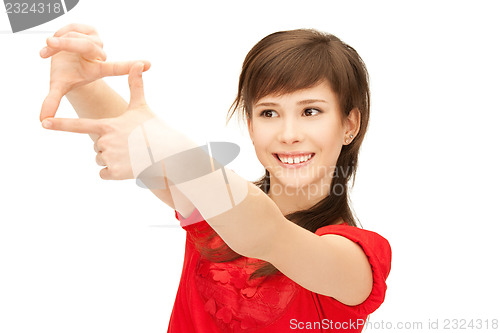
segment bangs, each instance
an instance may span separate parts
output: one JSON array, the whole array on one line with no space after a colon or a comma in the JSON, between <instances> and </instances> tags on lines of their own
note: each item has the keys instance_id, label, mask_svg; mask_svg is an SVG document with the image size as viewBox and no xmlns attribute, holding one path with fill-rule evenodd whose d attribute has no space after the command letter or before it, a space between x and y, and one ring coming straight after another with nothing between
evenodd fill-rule
<instances>
[{"instance_id":1,"label":"bangs","mask_svg":"<svg viewBox=\"0 0 500 333\"><path fill-rule=\"evenodd\" d=\"M357 107L361 110L369 111L369 98L368 75L363 62L355 50L333 35L313 30L300 29L271 34L263 39L252 48L245 59L239 81L238 94L227 117L228 121L237 109L243 111L239 116L245 115L247 119L252 117L252 108L257 101L270 94L281 95L313 87L323 81L329 82L332 91L336 94L343 112L347 115L353 107Z\"/></svg>"},{"instance_id":2,"label":"bangs","mask_svg":"<svg viewBox=\"0 0 500 333\"><path fill-rule=\"evenodd\" d=\"M289 40L281 45L276 45L267 52L262 52L258 58L250 62L248 67L249 71L252 75L247 76L242 88L245 111L248 117L251 117L252 106L260 99L271 94L281 95L303 89L310 88L325 80L330 84L333 91L338 94L339 92L339 79L336 74L335 65L332 61L332 56L330 53L327 42L319 43L315 40L310 43L299 42L297 46L291 48Z\"/></svg>"},{"instance_id":3,"label":"bangs","mask_svg":"<svg viewBox=\"0 0 500 333\"><path fill-rule=\"evenodd\" d=\"M251 105L245 105L250 112L253 103L266 96L272 94L280 95L315 86L321 81L327 79L329 82L332 72L332 65L329 59L328 50L323 47L302 45L293 49L288 48L283 50L276 49L270 54L259 59L261 63L254 63L255 68L251 72L256 74L247 81L245 101ZM331 87L335 90L338 87Z\"/></svg>"}]
</instances>

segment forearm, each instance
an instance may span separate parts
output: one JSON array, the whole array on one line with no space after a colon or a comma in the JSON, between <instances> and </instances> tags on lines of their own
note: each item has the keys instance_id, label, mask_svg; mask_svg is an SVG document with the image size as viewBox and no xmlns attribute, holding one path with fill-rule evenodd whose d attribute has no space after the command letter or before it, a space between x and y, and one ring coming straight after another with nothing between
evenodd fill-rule
<instances>
[{"instance_id":1,"label":"forearm","mask_svg":"<svg viewBox=\"0 0 500 333\"><path fill-rule=\"evenodd\" d=\"M255 185L233 172L232 170L226 169L229 181L232 195L236 197L235 192L239 191L240 195L246 192L246 195L235 201L231 208L218 215L206 218L207 222L229 246L234 251L244 256L265 260L267 254L271 252L275 237L283 228L282 227L286 220L277 206L268 195ZM209 188L211 184L208 183L204 185L193 186L190 190L193 194L196 190L204 192L204 196L203 201L208 204L215 199L217 199L217 193ZM188 198L191 196L184 193Z\"/></svg>"},{"instance_id":2,"label":"forearm","mask_svg":"<svg viewBox=\"0 0 500 333\"><path fill-rule=\"evenodd\" d=\"M180 201L185 198L194 205L208 223L234 251L247 256L258 257L270 251L267 247L272 243L272 238L281 224L285 222L282 213L273 201L257 187L225 166L236 156L239 150L235 144L224 142L200 146L191 141L189 137L155 118L144 124L142 128L133 133L131 143L137 148L142 147L142 151L135 154L134 175L150 188L160 188L168 185L174 201ZM176 196L179 192L183 196Z\"/></svg>"},{"instance_id":3,"label":"forearm","mask_svg":"<svg viewBox=\"0 0 500 333\"><path fill-rule=\"evenodd\" d=\"M188 198L199 211L206 221L228 245L234 251L245 256L264 260L266 255L270 253L274 238L286 221L276 204L259 188L228 168L223 168L224 172L220 170L208 175L177 186L177 189L181 190L184 196Z\"/></svg>"},{"instance_id":4,"label":"forearm","mask_svg":"<svg viewBox=\"0 0 500 333\"><path fill-rule=\"evenodd\" d=\"M101 79L100 79L83 86L75 88L66 94L67 99L73 107L80 118L100 119L105 118L112 118L122 115L127 109L128 103ZM94 134L89 136L95 141L97 137Z\"/></svg>"}]
</instances>

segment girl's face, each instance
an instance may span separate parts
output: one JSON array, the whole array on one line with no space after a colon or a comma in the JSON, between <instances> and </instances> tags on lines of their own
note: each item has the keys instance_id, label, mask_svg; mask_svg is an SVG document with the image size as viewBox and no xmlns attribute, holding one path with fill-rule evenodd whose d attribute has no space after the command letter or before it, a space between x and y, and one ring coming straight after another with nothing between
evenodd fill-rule
<instances>
[{"instance_id":1,"label":"girl's face","mask_svg":"<svg viewBox=\"0 0 500 333\"><path fill-rule=\"evenodd\" d=\"M270 174L270 194L285 190L287 195L294 195L299 189L301 193L324 191L319 195L325 195L324 188L329 188L338 157L343 145L350 134L356 135L358 117L358 112L351 112L349 116L343 119L337 96L326 81L322 81L317 86L281 95L270 94L253 103L252 119L248 121L249 134L253 142L258 159Z\"/></svg>"}]
</instances>

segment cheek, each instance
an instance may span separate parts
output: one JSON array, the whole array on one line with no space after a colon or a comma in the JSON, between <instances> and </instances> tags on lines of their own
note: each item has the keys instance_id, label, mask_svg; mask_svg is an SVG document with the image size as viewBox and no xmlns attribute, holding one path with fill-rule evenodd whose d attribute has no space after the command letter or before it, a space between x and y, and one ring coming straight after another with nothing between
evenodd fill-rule
<instances>
[{"instance_id":1,"label":"cheek","mask_svg":"<svg viewBox=\"0 0 500 333\"><path fill-rule=\"evenodd\" d=\"M253 128L253 132L252 139L256 148L258 147L262 149L264 147L269 146L269 145L272 141L272 136L273 138L272 132L268 127L266 130L265 126L258 126L254 125Z\"/></svg>"},{"instance_id":2,"label":"cheek","mask_svg":"<svg viewBox=\"0 0 500 333\"><path fill-rule=\"evenodd\" d=\"M266 154L267 154L268 150L271 149L269 145L269 140L268 142L267 138L260 136L256 136L254 140L254 146L257 156L262 156Z\"/></svg>"},{"instance_id":3,"label":"cheek","mask_svg":"<svg viewBox=\"0 0 500 333\"><path fill-rule=\"evenodd\" d=\"M253 142L255 153L257 158L263 166L267 166L269 164L273 147L272 142L273 144L273 138L270 132L258 127L254 127L253 132Z\"/></svg>"},{"instance_id":4,"label":"cheek","mask_svg":"<svg viewBox=\"0 0 500 333\"><path fill-rule=\"evenodd\" d=\"M336 124L332 125L332 123L328 126L316 126L314 131L309 132L311 133L310 138L314 141L315 145L322 153L321 160L321 164L333 167L337 164L338 157L343 146L343 137L342 128ZM327 171L331 173L331 170Z\"/></svg>"},{"instance_id":5,"label":"cheek","mask_svg":"<svg viewBox=\"0 0 500 333\"><path fill-rule=\"evenodd\" d=\"M322 146L326 149L331 148L337 150L337 148L342 146L344 138L343 135L342 128L336 124L332 125L331 122L329 126L327 122L326 122L320 126L316 126L310 129L308 133L310 133L310 137L314 139L318 144L318 145Z\"/></svg>"}]
</instances>

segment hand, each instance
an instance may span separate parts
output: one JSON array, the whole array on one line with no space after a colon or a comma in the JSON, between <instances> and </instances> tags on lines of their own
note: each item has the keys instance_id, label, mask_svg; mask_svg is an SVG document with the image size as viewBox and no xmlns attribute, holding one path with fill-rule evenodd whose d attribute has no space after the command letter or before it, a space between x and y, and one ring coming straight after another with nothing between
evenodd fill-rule
<instances>
[{"instance_id":1,"label":"hand","mask_svg":"<svg viewBox=\"0 0 500 333\"><path fill-rule=\"evenodd\" d=\"M53 37L47 39L47 46L40 51L40 56L43 58L51 57L50 88L48 95L43 102L40 117L40 121L48 117L54 117L61 101L62 97L72 90L106 76L126 75L130 72L131 66L138 61L106 62L106 55L103 49L103 44L96 31L93 27L80 24L71 24L62 28L55 33ZM142 61L144 64L144 70L148 70L151 65L148 61Z\"/></svg>"},{"instance_id":2,"label":"hand","mask_svg":"<svg viewBox=\"0 0 500 333\"><path fill-rule=\"evenodd\" d=\"M142 76L145 64L137 63L132 65L129 75L130 101L127 111L120 116L115 118L95 119L74 119L56 118L46 119L41 123L45 128L55 130L78 133L91 134L99 136L95 141L94 148L97 154L96 159L97 164L106 167L100 170L100 178L107 180L114 180L133 179L134 175L131 163L131 158L129 150L129 139L130 133L147 121L155 117L154 113L150 109L146 103L144 96L144 90Z\"/></svg>"}]
</instances>

